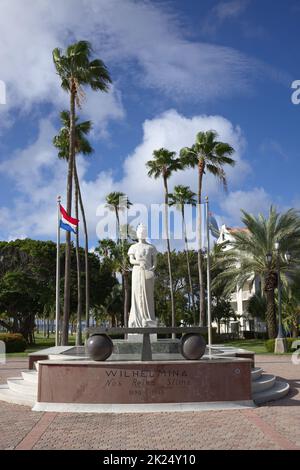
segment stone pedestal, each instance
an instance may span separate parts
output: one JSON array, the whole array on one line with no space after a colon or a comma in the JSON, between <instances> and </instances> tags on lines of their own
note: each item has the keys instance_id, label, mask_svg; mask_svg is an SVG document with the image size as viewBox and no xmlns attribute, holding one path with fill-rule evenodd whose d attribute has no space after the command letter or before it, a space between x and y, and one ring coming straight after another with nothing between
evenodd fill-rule
<instances>
[{"instance_id":1,"label":"stone pedestal","mask_svg":"<svg viewBox=\"0 0 300 470\"><path fill-rule=\"evenodd\" d=\"M139 404L219 402L239 402L252 400L251 385L251 361L246 359L228 358L224 359L203 359L199 361L176 361L126 362L64 361L39 361L38 392L38 402L43 403L111 404Z\"/></svg>"}]
</instances>

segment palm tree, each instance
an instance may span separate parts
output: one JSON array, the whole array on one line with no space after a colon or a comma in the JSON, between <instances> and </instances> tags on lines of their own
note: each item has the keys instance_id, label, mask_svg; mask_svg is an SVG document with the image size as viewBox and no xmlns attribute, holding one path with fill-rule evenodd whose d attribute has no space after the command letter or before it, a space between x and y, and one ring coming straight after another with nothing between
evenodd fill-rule
<instances>
[{"instance_id":1,"label":"palm tree","mask_svg":"<svg viewBox=\"0 0 300 470\"><path fill-rule=\"evenodd\" d=\"M76 340L76 346L82 345L82 328L81 324L82 316L82 303L81 280L81 269L79 249L79 224L77 227L75 239L76 240L75 249L76 253L77 275L77 317ZM78 200L79 196L78 191L78 186L75 181L75 218L79 219L79 213Z\"/></svg>"},{"instance_id":2,"label":"palm tree","mask_svg":"<svg viewBox=\"0 0 300 470\"><path fill-rule=\"evenodd\" d=\"M249 300L247 307L247 312L250 316L252 318L258 318L264 320L266 315L266 311L267 307L266 298L263 294L263 293L259 292L252 295Z\"/></svg>"},{"instance_id":3,"label":"palm tree","mask_svg":"<svg viewBox=\"0 0 300 470\"><path fill-rule=\"evenodd\" d=\"M193 290L191 274L190 265L189 254L189 250L187 236L185 216L185 206L186 204L194 206L196 205L195 194L188 186L176 185L172 194L169 194L169 206L174 206L175 205L177 209L181 211L182 219L182 223L184 235L185 245L185 249L187 264L188 276L189 286L190 298L192 302L193 314L194 322L195 324L195 306Z\"/></svg>"},{"instance_id":4,"label":"palm tree","mask_svg":"<svg viewBox=\"0 0 300 470\"><path fill-rule=\"evenodd\" d=\"M111 322L111 326L118 327L118 317L121 312L122 308L122 298L123 294L121 284L115 284L112 288L110 293L106 298L103 304L98 307L95 317L100 317L100 319L106 318L110 318Z\"/></svg>"},{"instance_id":5,"label":"palm tree","mask_svg":"<svg viewBox=\"0 0 300 470\"><path fill-rule=\"evenodd\" d=\"M124 320L124 326L127 327L128 325L129 312L130 300L130 274L131 266L129 261L128 252L130 245L129 241L122 239L121 245L115 245L114 255L117 262L118 269L122 276L122 282L124 294L123 314ZM125 340L127 337L125 335Z\"/></svg>"},{"instance_id":6,"label":"palm tree","mask_svg":"<svg viewBox=\"0 0 300 470\"><path fill-rule=\"evenodd\" d=\"M107 261L112 261L112 256L115 243L112 239L107 238L105 239L99 240L98 244L100 245L94 250L99 253L100 257L104 258ZM110 268L113 274L115 274L115 267L113 263L113 262L110 263Z\"/></svg>"},{"instance_id":7,"label":"palm tree","mask_svg":"<svg viewBox=\"0 0 300 470\"><path fill-rule=\"evenodd\" d=\"M205 322L205 294L203 270L202 249L202 228L201 213L202 193L203 177L206 172L210 173L216 177L221 183L226 190L227 184L226 175L223 166L226 165L234 166L235 162L230 156L234 153L234 149L227 143L224 143L217 140L218 136L216 132L211 130L206 132L199 132L196 137L196 143L191 147L186 147L180 150L181 161L184 168L193 167L198 167L198 222L198 269L200 294L199 311L199 322L200 326L204 326Z\"/></svg>"},{"instance_id":8,"label":"palm tree","mask_svg":"<svg viewBox=\"0 0 300 470\"><path fill-rule=\"evenodd\" d=\"M99 240L99 245L95 250L107 261L108 261L113 272L118 272L122 275L123 297L123 305L124 321L124 325L126 328L128 324L129 304L129 296L130 290L129 275L131 267L129 261L128 252L130 245L129 240L122 240L121 244L109 239Z\"/></svg>"},{"instance_id":9,"label":"palm tree","mask_svg":"<svg viewBox=\"0 0 300 470\"><path fill-rule=\"evenodd\" d=\"M168 213L169 192L168 189L168 180L173 172L182 169L182 166L178 158L175 158L176 153L163 148L153 151L153 160L148 161L146 165L148 169L148 176L157 179L162 176L163 181L165 196L164 212L165 224L165 233L167 242L168 262L168 266L170 282L171 311L172 313L172 327L175 327L175 308L174 299L173 284L171 262L171 254L169 234Z\"/></svg>"},{"instance_id":10,"label":"palm tree","mask_svg":"<svg viewBox=\"0 0 300 470\"><path fill-rule=\"evenodd\" d=\"M261 214L257 217L243 211L242 221L245 226L244 230L232 232L233 240L228 248L219 252L216 262L221 272L213 281L216 286L220 283L225 284L225 291L229 294L247 285L251 288L256 279L261 279L262 289L266 298L266 318L269 338L275 338L277 333L276 322L275 290L278 284L277 268L277 255L274 251L275 242L280 241L282 253L289 251L291 255L291 262L287 262L284 256L280 252L279 259L282 285L287 285L295 280L299 274L300 238L300 220L299 213L293 209L281 214L277 213L275 209L271 207L267 218ZM272 258L268 254L273 254Z\"/></svg>"},{"instance_id":11,"label":"palm tree","mask_svg":"<svg viewBox=\"0 0 300 470\"><path fill-rule=\"evenodd\" d=\"M97 59L91 61L92 48L90 43L86 41L80 41L69 46L66 50L65 54L58 48L53 49L53 59L56 70L61 80L61 86L70 96L70 127L69 150L68 168L67 185L67 212L71 215L72 203L72 188L75 154L75 125L76 103L80 108L80 102L83 95L83 91L82 87L89 86L93 90L107 92L111 81L109 73L105 65L101 60ZM71 240L70 233L66 232L65 278L64 293L64 306L62 332L62 344L67 346L68 340L68 326L70 311L70 270Z\"/></svg>"},{"instance_id":12,"label":"palm tree","mask_svg":"<svg viewBox=\"0 0 300 470\"><path fill-rule=\"evenodd\" d=\"M300 291L299 284L300 278L292 285L290 285L283 289L282 296L283 323L285 329L290 331L290 335L294 338L297 338L299 333L300 311Z\"/></svg>"},{"instance_id":13,"label":"palm tree","mask_svg":"<svg viewBox=\"0 0 300 470\"><path fill-rule=\"evenodd\" d=\"M90 133L92 126L91 121L78 122L78 117L75 115L75 148L74 171L75 193L75 216L78 220L78 199L83 221L85 241L85 293L86 323L88 328L89 320L89 274L88 251L89 251L88 234L85 212L77 170L76 157L77 154L90 155L93 151L93 150L86 136ZM60 113L60 118L62 125L58 135L54 137L53 142L54 146L59 149L58 156L59 158L68 161L69 157L70 123L70 112L65 110ZM81 270L79 252L79 226L76 235L76 255L77 265L78 287L77 327L76 344L78 345L82 343L81 321L82 315L81 286Z\"/></svg>"},{"instance_id":14,"label":"palm tree","mask_svg":"<svg viewBox=\"0 0 300 470\"><path fill-rule=\"evenodd\" d=\"M125 240L123 236L119 253L117 253L117 247L114 248L115 258L119 260L119 271L122 277L122 283L124 294L124 325L126 328L128 323L129 307L129 277L128 258L127 254L129 247L127 244L127 232L126 235ZM117 227L117 244L120 245L121 236L120 215L120 211L126 210L125 208L129 209L132 204L129 200L125 193L121 192L112 192L106 196L106 207L115 212Z\"/></svg>"},{"instance_id":15,"label":"palm tree","mask_svg":"<svg viewBox=\"0 0 300 470\"><path fill-rule=\"evenodd\" d=\"M107 208L115 213L116 220L117 226L117 239L119 243L121 235L120 230L120 211L122 211L126 208L129 209L132 204L129 200L125 193L121 192L110 192L106 197L106 206Z\"/></svg>"}]
</instances>

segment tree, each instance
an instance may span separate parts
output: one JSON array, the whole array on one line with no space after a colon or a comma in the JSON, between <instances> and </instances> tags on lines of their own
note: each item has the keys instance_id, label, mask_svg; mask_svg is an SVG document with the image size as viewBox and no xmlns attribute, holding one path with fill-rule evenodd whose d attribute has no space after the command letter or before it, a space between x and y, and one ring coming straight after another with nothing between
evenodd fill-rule
<instances>
[{"instance_id":1,"label":"tree","mask_svg":"<svg viewBox=\"0 0 300 470\"><path fill-rule=\"evenodd\" d=\"M222 333L221 332L220 326L222 321L228 326L229 323L231 319L236 319L236 316L234 311L228 298L220 297L213 297L212 306L212 320L217 322L218 330L218 334Z\"/></svg>"},{"instance_id":2,"label":"tree","mask_svg":"<svg viewBox=\"0 0 300 470\"><path fill-rule=\"evenodd\" d=\"M216 284L225 282L227 294L235 291L237 287L241 288L247 283L250 289L256 278L261 278L262 286L266 299L266 318L269 338L275 338L277 334L276 319L275 290L278 284L277 269L277 254L274 247L276 241L280 242L281 249L279 261L282 285L289 285L299 274L300 236L300 220L299 213L293 209L280 214L271 206L267 219L262 213L257 217L243 211L242 221L245 226L244 230L233 233L233 241L229 243L232 249L221 250L216 260L221 271L214 281ZM284 254L288 250L291 254L291 263L286 262ZM267 254L273 254L271 262L268 259Z\"/></svg>"},{"instance_id":3,"label":"tree","mask_svg":"<svg viewBox=\"0 0 300 470\"><path fill-rule=\"evenodd\" d=\"M28 239L18 240L19 239L9 242L0 242L0 256L1 260L0 267L0 278L9 272L21 272L32 278L39 292L40 300L42 305L53 305L55 301L56 259L56 244L50 241L41 241Z\"/></svg>"},{"instance_id":4,"label":"tree","mask_svg":"<svg viewBox=\"0 0 300 470\"><path fill-rule=\"evenodd\" d=\"M72 203L72 185L74 168L76 136L75 135L75 127L76 105L80 108L80 101L83 96L83 86L89 86L92 90L106 92L108 91L111 80L109 73L104 63L100 59L91 60L92 48L90 43L86 41L80 41L69 46L66 50L65 54L58 48L53 49L53 59L56 70L61 80L61 86L70 96L70 125L69 148L67 185L67 212L71 215ZM70 232L66 232L65 280L64 293L64 305L62 335L62 345L68 345L68 324L70 312L70 269L71 243Z\"/></svg>"},{"instance_id":5,"label":"tree","mask_svg":"<svg viewBox=\"0 0 300 470\"><path fill-rule=\"evenodd\" d=\"M87 328L89 325L89 312L90 308L89 295L89 275L88 252L89 248L88 237L88 233L84 205L83 203L77 169L76 156L81 153L86 156L92 154L93 150L86 136L89 134L92 128L92 122L88 121L78 122L78 117L75 115L75 147L74 170L75 194L75 217L79 219L78 210L78 201L79 201L83 222L85 241L85 290L86 322ZM54 146L59 149L58 156L59 158L68 161L69 157L70 125L70 113L64 110L60 113L60 117L62 124L59 134L54 137L53 142ZM78 345L82 343L81 323L82 311L81 288L81 275L78 250L79 252L79 225L76 234L76 254L77 264L78 294L77 317L77 331L76 344Z\"/></svg>"},{"instance_id":6,"label":"tree","mask_svg":"<svg viewBox=\"0 0 300 470\"><path fill-rule=\"evenodd\" d=\"M43 317L54 309L55 303L56 269L56 244L50 241L42 241L25 239L8 242L0 242L0 314L1 324L10 331L23 333L29 343L33 341L34 321L35 317ZM89 253L90 281L90 304L92 309L102 304L117 282L109 265L100 262L99 257L94 253ZM71 245L71 293L70 300L71 314L75 314L77 307L77 267L75 249ZM83 249L79 248L80 265L84 267L84 260L85 254ZM60 257L62 265L64 262L65 246L62 243ZM64 278L61 278L61 293L63 290Z\"/></svg>"},{"instance_id":7,"label":"tree","mask_svg":"<svg viewBox=\"0 0 300 470\"><path fill-rule=\"evenodd\" d=\"M283 324L286 330L289 330L292 337L297 338L299 334L300 312L300 296L299 279L292 285L288 285L283 289L282 294L282 302Z\"/></svg>"},{"instance_id":8,"label":"tree","mask_svg":"<svg viewBox=\"0 0 300 470\"><path fill-rule=\"evenodd\" d=\"M118 327L120 323L123 303L123 297L122 286L119 284L115 284L112 288L110 292L105 299L105 301L95 309L94 314L94 318L98 321L105 320L109 319L112 326Z\"/></svg>"},{"instance_id":9,"label":"tree","mask_svg":"<svg viewBox=\"0 0 300 470\"><path fill-rule=\"evenodd\" d=\"M175 325L183 321L189 325L192 320L192 312L188 301L189 289L187 288L188 284L186 281L187 274L185 264L186 259L184 252L177 252L171 251L172 276L173 282L172 289L175 302ZM158 253L157 258L157 263L155 285L155 292L154 296L155 300L155 307L156 315L161 323L168 326L172 321L172 313L170 310L170 281L169 274L168 251L164 253Z\"/></svg>"},{"instance_id":10,"label":"tree","mask_svg":"<svg viewBox=\"0 0 300 470\"><path fill-rule=\"evenodd\" d=\"M256 318L265 319L266 314L267 304L265 296L260 293L256 293L251 296L249 300L247 308L247 312L249 313L252 318Z\"/></svg>"},{"instance_id":11,"label":"tree","mask_svg":"<svg viewBox=\"0 0 300 470\"><path fill-rule=\"evenodd\" d=\"M29 344L33 344L33 335L35 314L40 310L41 293L38 290L36 283L32 277L25 273L19 272L7 272L0 281L0 310L6 313L6 321L4 318L0 318L0 325L12 332L20 332L24 337L25 341Z\"/></svg>"},{"instance_id":12,"label":"tree","mask_svg":"<svg viewBox=\"0 0 300 470\"><path fill-rule=\"evenodd\" d=\"M192 303L194 315L194 325L196 321L195 316L195 305L190 267L189 252L187 236L185 216L185 206L186 204L194 206L196 205L195 194L188 186L176 185L172 194L169 194L169 205L171 206L175 205L178 210L180 210L182 217L182 224L184 236L187 268L190 294L190 298Z\"/></svg>"},{"instance_id":13,"label":"tree","mask_svg":"<svg viewBox=\"0 0 300 470\"><path fill-rule=\"evenodd\" d=\"M173 289L173 284L171 260L171 253L169 233L168 208L169 199L168 180L173 172L180 170L182 166L178 158L175 157L176 153L163 148L153 151L153 160L148 161L146 165L148 169L148 176L157 179L162 177L163 181L165 198L164 205L165 233L167 244L168 264L170 287L171 306L172 318L172 327L175 327L175 309Z\"/></svg>"},{"instance_id":14,"label":"tree","mask_svg":"<svg viewBox=\"0 0 300 470\"><path fill-rule=\"evenodd\" d=\"M106 206L107 208L115 213L117 228L117 238L118 244L121 236L120 231L120 211L122 211L126 209L129 209L132 204L129 200L125 193L121 192L110 192L106 197Z\"/></svg>"},{"instance_id":15,"label":"tree","mask_svg":"<svg viewBox=\"0 0 300 470\"><path fill-rule=\"evenodd\" d=\"M34 333L35 317L39 315L44 315L45 309L51 309L55 301L55 267L56 245L52 242L44 242L27 239L22 240L16 240L9 242L0 242L0 255L1 259L0 268L0 299L1 323L8 331L22 333L27 343L31 344L34 340Z\"/></svg>"},{"instance_id":16,"label":"tree","mask_svg":"<svg viewBox=\"0 0 300 470\"><path fill-rule=\"evenodd\" d=\"M101 258L104 265L108 267L108 269L112 271L115 277L116 277L116 269L117 267L115 261L113 257L113 251L115 246L115 242L111 239L103 239L98 241L98 246L95 251L99 254Z\"/></svg>"},{"instance_id":17,"label":"tree","mask_svg":"<svg viewBox=\"0 0 300 470\"><path fill-rule=\"evenodd\" d=\"M130 269L129 260L127 254L129 247L127 240L128 236L128 225L123 226L126 227L125 233L123 233L120 223L120 211L124 211L125 209L129 209L132 204L125 193L121 192L112 192L106 196L106 207L115 212L117 227L117 245L114 245L112 249L115 262L122 277L122 284L124 292L124 325L126 328L128 324L129 306L129 273Z\"/></svg>"},{"instance_id":18,"label":"tree","mask_svg":"<svg viewBox=\"0 0 300 470\"><path fill-rule=\"evenodd\" d=\"M123 311L124 321L123 321L125 328L128 324L129 309L130 299L130 270L131 268L128 255L128 251L130 246L129 240L122 240L121 244L117 243L112 240L102 239L104 240L99 240L99 244L96 250L99 254L108 260L112 270L121 274L122 278L122 282L124 294L123 299Z\"/></svg>"},{"instance_id":19,"label":"tree","mask_svg":"<svg viewBox=\"0 0 300 470\"><path fill-rule=\"evenodd\" d=\"M227 184L226 175L223 167L226 165L234 166L235 162L230 156L234 153L234 149L228 144L217 140L218 136L216 132L211 130L206 132L199 132L196 137L196 143L191 147L186 147L180 150L181 161L184 168L193 167L198 167L198 239L199 243L198 252L198 263L199 283L200 293L199 316L199 322L200 326L204 326L205 322L205 300L204 281L203 268L202 245L202 231L201 210L202 196L203 176L208 172L215 176L221 183L226 190Z\"/></svg>"}]
</instances>

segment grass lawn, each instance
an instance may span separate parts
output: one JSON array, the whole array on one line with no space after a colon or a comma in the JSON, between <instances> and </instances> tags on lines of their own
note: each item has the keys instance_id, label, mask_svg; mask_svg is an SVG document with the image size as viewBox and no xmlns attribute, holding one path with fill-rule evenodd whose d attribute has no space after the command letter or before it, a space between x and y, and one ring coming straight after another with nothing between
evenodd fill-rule
<instances>
[{"instance_id":1,"label":"grass lawn","mask_svg":"<svg viewBox=\"0 0 300 470\"><path fill-rule=\"evenodd\" d=\"M244 349L255 352L257 354L274 354L269 352L268 352L265 346L265 340L251 339L247 340L237 340L229 342L224 343L224 345L232 346ZM290 355L293 353L291 352L287 353L283 353L286 355Z\"/></svg>"},{"instance_id":2,"label":"grass lawn","mask_svg":"<svg viewBox=\"0 0 300 470\"><path fill-rule=\"evenodd\" d=\"M265 347L265 340L253 339L247 340L236 340L224 343L224 345L236 347L249 350L254 352L257 354L274 354L268 352ZM29 347L23 352L17 353L8 353L7 356L8 358L13 357L26 357L29 353L54 346L55 346L55 336L51 334L49 338L45 338L42 334L36 334L36 344ZM69 335L69 345L75 345L75 335ZM290 352L286 354L291 354Z\"/></svg>"},{"instance_id":3,"label":"grass lawn","mask_svg":"<svg viewBox=\"0 0 300 470\"><path fill-rule=\"evenodd\" d=\"M224 343L224 345L229 346L231 346L244 349L255 352L257 354L272 354L267 351L265 347L265 340L253 339L249 339L247 340L236 340L229 342Z\"/></svg>"},{"instance_id":4,"label":"grass lawn","mask_svg":"<svg viewBox=\"0 0 300 470\"><path fill-rule=\"evenodd\" d=\"M53 333L49 338L45 338L42 334L36 334L35 337L36 342L35 344L28 347L24 352L12 353L7 353L7 357L9 358L14 357L27 357L28 354L39 350L55 346L55 336ZM69 335L69 344L71 345L75 345L75 335Z\"/></svg>"}]
</instances>

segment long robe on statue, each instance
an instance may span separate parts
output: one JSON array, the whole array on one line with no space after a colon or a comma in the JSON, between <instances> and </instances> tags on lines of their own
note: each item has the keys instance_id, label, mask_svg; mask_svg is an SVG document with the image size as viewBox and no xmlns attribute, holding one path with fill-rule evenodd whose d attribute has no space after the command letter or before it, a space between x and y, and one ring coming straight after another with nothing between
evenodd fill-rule
<instances>
[{"instance_id":1,"label":"long robe on statue","mask_svg":"<svg viewBox=\"0 0 300 470\"><path fill-rule=\"evenodd\" d=\"M128 255L134 257L135 261L141 263L141 265L134 265L132 273L132 283L131 308L129 318L129 327L155 327L157 324L155 316L154 299L154 266L157 253L156 247L146 242L140 243L140 242L133 245L129 248Z\"/></svg>"}]
</instances>

